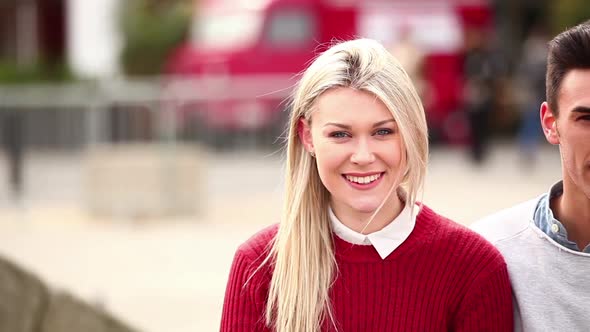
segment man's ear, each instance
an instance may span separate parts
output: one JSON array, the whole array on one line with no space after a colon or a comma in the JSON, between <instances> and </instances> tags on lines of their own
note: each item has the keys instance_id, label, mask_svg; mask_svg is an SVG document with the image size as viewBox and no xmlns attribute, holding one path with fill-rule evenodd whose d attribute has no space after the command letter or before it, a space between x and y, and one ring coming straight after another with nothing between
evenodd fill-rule
<instances>
[{"instance_id":1,"label":"man's ear","mask_svg":"<svg viewBox=\"0 0 590 332\"><path fill-rule=\"evenodd\" d=\"M309 153L313 153L314 151L313 143L312 139L311 130L310 126L309 121L302 117L298 120L297 128L298 136L304 147Z\"/></svg>"},{"instance_id":2,"label":"man's ear","mask_svg":"<svg viewBox=\"0 0 590 332\"><path fill-rule=\"evenodd\" d=\"M557 119L554 114L547 102L542 102L540 109L540 119L544 134L548 142L554 145L559 145L560 141L559 140L559 135L557 129Z\"/></svg>"}]
</instances>

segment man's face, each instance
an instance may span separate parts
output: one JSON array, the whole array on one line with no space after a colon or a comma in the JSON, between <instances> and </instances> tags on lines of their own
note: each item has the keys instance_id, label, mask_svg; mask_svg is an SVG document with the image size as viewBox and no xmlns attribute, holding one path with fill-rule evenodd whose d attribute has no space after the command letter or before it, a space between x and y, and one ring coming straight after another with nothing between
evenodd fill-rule
<instances>
[{"instance_id":1,"label":"man's face","mask_svg":"<svg viewBox=\"0 0 590 332\"><path fill-rule=\"evenodd\" d=\"M559 110L559 115L555 118L545 102L541 107L541 118L544 132L547 139L550 143L560 145L564 186L572 188L574 192L585 195L590 200L590 69L575 69L570 71L565 75L557 97L557 103Z\"/></svg>"}]
</instances>

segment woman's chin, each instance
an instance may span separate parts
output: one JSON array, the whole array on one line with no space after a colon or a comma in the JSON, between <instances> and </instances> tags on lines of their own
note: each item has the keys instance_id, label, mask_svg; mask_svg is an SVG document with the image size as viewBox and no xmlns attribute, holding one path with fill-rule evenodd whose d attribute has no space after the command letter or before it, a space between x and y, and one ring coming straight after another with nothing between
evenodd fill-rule
<instances>
[{"instance_id":1,"label":"woman's chin","mask_svg":"<svg viewBox=\"0 0 590 332\"><path fill-rule=\"evenodd\" d=\"M366 204L356 204L352 206L354 212L360 214L371 214L375 212L379 206L381 204L370 204L364 203Z\"/></svg>"}]
</instances>

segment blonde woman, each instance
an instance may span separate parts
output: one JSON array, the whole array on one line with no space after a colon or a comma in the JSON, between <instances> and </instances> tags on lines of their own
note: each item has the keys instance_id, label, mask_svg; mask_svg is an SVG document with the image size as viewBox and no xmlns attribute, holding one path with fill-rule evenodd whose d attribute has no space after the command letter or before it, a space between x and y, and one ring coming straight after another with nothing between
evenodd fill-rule
<instances>
[{"instance_id":1,"label":"blonde woman","mask_svg":"<svg viewBox=\"0 0 590 332\"><path fill-rule=\"evenodd\" d=\"M421 191L426 171L428 152L427 129L423 107L408 76L395 59L378 42L362 39L337 44L320 55L304 73L294 94L287 146L285 207L281 223L264 229L239 247L234 258L226 291L221 324L221 331L511 331L513 326L511 292L506 266L500 254L487 242L471 231L437 214L415 199Z\"/></svg>"}]
</instances>

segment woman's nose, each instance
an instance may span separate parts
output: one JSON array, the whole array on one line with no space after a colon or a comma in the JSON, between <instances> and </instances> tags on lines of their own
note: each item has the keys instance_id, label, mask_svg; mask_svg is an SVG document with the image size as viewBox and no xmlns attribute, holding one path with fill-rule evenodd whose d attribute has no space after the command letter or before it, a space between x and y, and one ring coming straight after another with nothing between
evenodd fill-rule
<instances>
[{"instance_id":1,"label":"woman's nose","mask_svg":"<svg viewBox=\"0 0 590 332\"><path fill-rule=\"evenodd\" d=\"M358 164L369 164L375 161L375 157L371 147L369 143L366 139L361 139L358 143L355 148L351 157L351 162Z\"/></svg>"}]
</instances>

